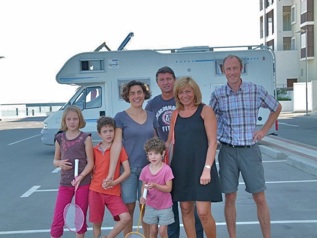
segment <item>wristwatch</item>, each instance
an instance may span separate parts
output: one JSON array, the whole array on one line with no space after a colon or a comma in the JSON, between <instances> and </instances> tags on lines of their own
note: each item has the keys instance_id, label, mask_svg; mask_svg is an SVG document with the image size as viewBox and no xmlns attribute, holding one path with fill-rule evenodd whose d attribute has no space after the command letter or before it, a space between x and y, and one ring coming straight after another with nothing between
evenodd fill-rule
<instances>
[{"instance_id":1,"label":"wristwatch","mask_svg":"<svg viewBox=\"0 0 317 238\"><path fill-rule=\"evenodd\" d=\"M208 169L211 169L211 167L212 166L208 165L203 166Z\"/></svg>"}]
</instances>

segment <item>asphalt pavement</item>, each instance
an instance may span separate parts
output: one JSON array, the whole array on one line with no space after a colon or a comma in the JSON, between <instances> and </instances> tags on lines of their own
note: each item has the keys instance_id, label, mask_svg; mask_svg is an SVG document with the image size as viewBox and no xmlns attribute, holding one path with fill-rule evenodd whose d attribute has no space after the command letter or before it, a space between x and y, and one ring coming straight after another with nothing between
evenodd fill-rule
<instances>
[{"instance_id":1,"label":"asphalt pavement","mask_svg":"<svg viewBox=\"0 0 317 238\"><path fill-rule=\"evenodd\" d=\"M50 173L52 165L51 160L54 153L54 147L45 146L40 143L38 132L43 125L44 117L30 117L16 120L6 120L0 122L0 134L2 155L0 159L3 165L1 175L3 180L11 182L2 184L4 193L0 197L0 214L6 214L0 225L0 237L12 238L25 237L40 238L49 236L49 226L53 209L59 176L55 169ZM268 188L266 192L271 212L272 237L285 238L297 238L302 237L317 238L317 211L316 200L317 192L316 187L317 177L317 147L276 136L267 136L260 142L265 170L266 181ZM238 237L249 238L262 237L256 214L256 209L251 195L244 191L245 187L241 178L237 201L237 223ZM223 212L224 203L213 203L212 208L217 226L217 237L223 238L228 237ZM110 215L106 214L103 226L103 236L112 228L114 224ZM300 117L304 114L283 114L282 118ZM20 171L28 175L20 181L15 175ZM317 113L310 115L308 119L317 122ZM65 231L64 237L74 237L74 234ZM86 237L92 237L92 231L90 227ZM186 237L183 226L181 230L181 237ZM138 213L136 212L134 225L137 226ZM37 216L28 216L35 213Z\"/></svg>"},{"instance_id":2,"label":"asphalt pavement","mask_svg":"<svg viewBox=\"0 0 317 238\"><path fill-rule=\"evenodd\" d=\"M317 147L287 139L278 136L270 135L265 137L260 142L262 154L263 153L277 159L283 159L287 160L287 163L312 175L317 176ZM313 123L317 123L317 112L309 113L308 117L303 113L282 113L280 117L282 118L299 117L305 117ZM317 131L312 133L316 136ZM314 138L310 138L311 140L315 140L315 136ZM313 142L316 143L316 141Z\"/></svg>"}]
</instances>

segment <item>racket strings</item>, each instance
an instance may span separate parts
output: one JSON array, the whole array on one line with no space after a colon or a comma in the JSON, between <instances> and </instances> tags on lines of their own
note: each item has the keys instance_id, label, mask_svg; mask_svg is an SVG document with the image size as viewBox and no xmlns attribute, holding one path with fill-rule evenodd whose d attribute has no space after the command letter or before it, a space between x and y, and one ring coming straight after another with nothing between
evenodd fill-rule
<instances>
[{"instance_id":1,"label":"racket strings","mask_svg":"<svg viewBox=\"0 0 317 238\"><path fill-rule=\"evenodd\" d=\"M64 216L65 224L70 231L77 232L82 228L84 221L84 214L82 210L78 205L71 203L65 207L64 214Z\"/></svg>"},{"instance_id":2,"label":"racket strings","mask_svg":"<svg viewBox=\"0 0 317 238\"><path fill-rule=\"evenodd\" d=\"M74 194L71 203L67 204L65 208L64 209L64 221L66 226L69 230L73 232L77 232L81 230L84 224L85 218L84 213L80 206L79 207L76 203L76 198L77 198L76 194L77 186L74 190ZM76 159L75 160L74 176L75 180L78 175L78 171L79 161L80 160Z\"/></svg>"}]
</instances>

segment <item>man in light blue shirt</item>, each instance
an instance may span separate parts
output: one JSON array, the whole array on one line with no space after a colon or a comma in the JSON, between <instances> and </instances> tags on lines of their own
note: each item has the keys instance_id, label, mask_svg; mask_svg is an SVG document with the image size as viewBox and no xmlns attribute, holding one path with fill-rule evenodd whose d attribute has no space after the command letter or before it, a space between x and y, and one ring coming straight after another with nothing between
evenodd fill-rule
<instances>
[{"instance_id":1,"label":"man in light blue shirt","mask_svg":"<svg viewBox=\"0 0 317 238\"><path fill-rule=\"evenodd\" d=\"M236 238L236 200L239 182L239 175L241 173L245 183L247 192L252 193L252 195L257 207L257 213L262 232L264 238L268 238L271 236L270 227L270 215L269 208L266 201L264 190L266 189L263 169L261 152L257 142L261 140L267 133L277 119L281 111L281 104L261 86L252 83L246 82L241 79L241 74L243 67L241 59L234 55L228 55L223 62L223 70L227 79L227 84L216 89L211 95L211 99L209 105L213 108L218 120L218 139L221 145L218 157L219 165L219 170L222 192L225 193L225 215L228 231L230 238ZM261 107L270 110L269 117L261 129L256 132L256 125L258 112Z\"/></svg>"}]
</instances>

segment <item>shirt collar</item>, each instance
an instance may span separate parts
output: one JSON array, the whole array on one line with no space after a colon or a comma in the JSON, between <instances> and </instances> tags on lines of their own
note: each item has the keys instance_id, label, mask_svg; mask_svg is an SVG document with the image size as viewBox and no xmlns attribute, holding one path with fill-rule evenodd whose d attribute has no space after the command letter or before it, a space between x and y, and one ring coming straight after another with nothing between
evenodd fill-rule
<instances>
[{"instance_id":1,"label":"shirt collar","mask_svg":"<svg viewBox=\"0 0 317 238\"><path fill-rule=\"evenodd\" d=\"M238 93L244 90L246 86L246 84L241 78L241 84L237 92L234 92L230 87L227 82L226 86L226 89L227 95L234 94Z\"/></svg>"},{"instance_id":2,"label":"shirt collar","mask_svg":"<svg viewBox=\"0 0 317 238\"><path fill-rule=\"evenodd\" d=\"M102 142L101 142L97 144L97 149L100 151L104 152L110 150L111 146L105 150L101 147Z\"/></svg>"}]
</instances>

